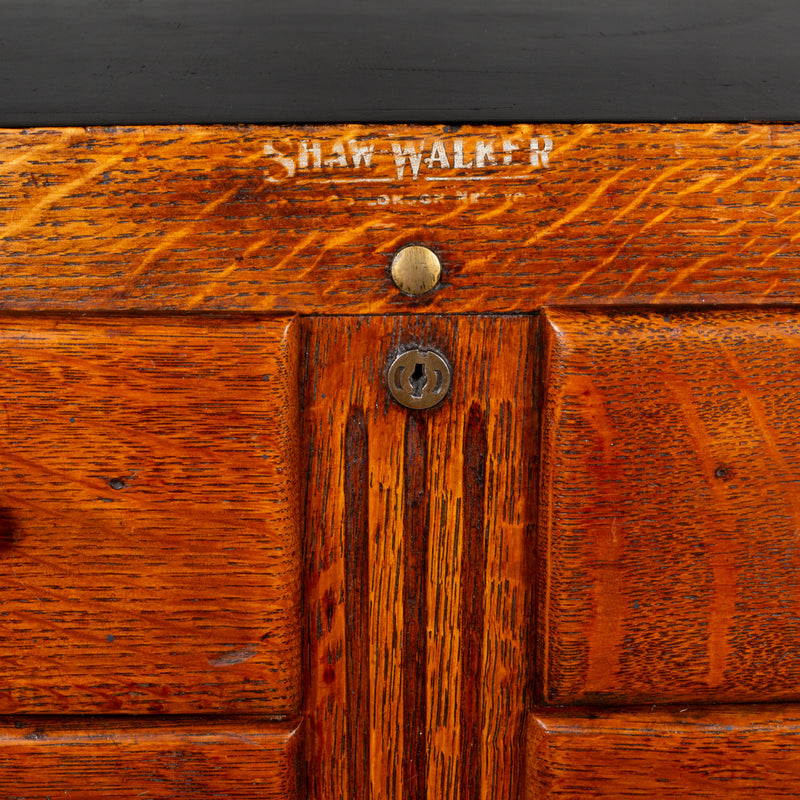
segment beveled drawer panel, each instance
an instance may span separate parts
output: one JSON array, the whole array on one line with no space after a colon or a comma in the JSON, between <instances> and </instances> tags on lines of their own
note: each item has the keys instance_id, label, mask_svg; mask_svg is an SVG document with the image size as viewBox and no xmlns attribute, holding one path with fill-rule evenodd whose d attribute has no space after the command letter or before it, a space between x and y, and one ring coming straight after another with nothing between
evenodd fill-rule
<instances>
[{"instance_id":1,"label":"beveled drawer panel","mask_svg":"<svg viewBox=\"0 0 800 800\"><path fill-rule=\"evenodd\" d=\"M749 310L665 312L548 311L545 320L547 386L544 412L539 547L539 701L546 703L626 703L699 700L740 702L800 698L800 316L791 312Z\"/></svg>"},{"instance_id":2,"label":"beveled drawer panel","mask_svg":"<svg viewBox=\"0 0 800 800\"><path fill-rule=\"evenodd\" d=\"M625 800L629 798L724 800L731 798L774 798L797 797L800 773L800 709L796 704L693 707L677 707L611 710L545 709L533 712L527 724L527 788L523 796L529 800Z\"/></svg>"},{"instance_id":3,"label":"beveled drawer panel","mask_svg":"<svg viewBox=\"0 0 800 800\"><path fill-rule=\"evenodd\" d=\"M0 708L4 712L77 712L155 713L247 711L275 714L296 714L300 695L300 556L296 469L297 404L296 389L297 342L294 324L278 319L20 318L0 318Z\"/></svg>"},{"instance_id":4,"label":"beveled drawer panel","mask_svg":"<svg viewBox=\"0 0 800 800\"><path fill-rule=\"evenodd\" d=\"M271 723L255 718L230 718L202 719L181 717L142 720L138 718L44 718L20 721L0 718L0 794L15 800L47 800L63 796L92 800L137 800L147 798L166 800L299 800L301 796L299 762L301 732L297 722Z\"/></svg>"}]
</instances>

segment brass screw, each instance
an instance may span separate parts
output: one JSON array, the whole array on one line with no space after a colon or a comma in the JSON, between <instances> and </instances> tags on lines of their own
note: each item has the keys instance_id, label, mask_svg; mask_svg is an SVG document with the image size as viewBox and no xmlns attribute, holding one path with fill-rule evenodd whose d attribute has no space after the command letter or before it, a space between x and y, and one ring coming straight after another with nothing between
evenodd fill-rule
<instances>
[{"instance_id":1,"label":"brass screw","mask_svg":"<svg viewBox=\"0 0 800 800\"><path fill-rule=\"evenodd\" d=\"M441 275L441 264L436 254L429 248L419 245L409 245L400 249L394 256L391 266L391 278L399 290L409 295L421 295L433 289L439 282Z\"/></svg>"}]
</instances>

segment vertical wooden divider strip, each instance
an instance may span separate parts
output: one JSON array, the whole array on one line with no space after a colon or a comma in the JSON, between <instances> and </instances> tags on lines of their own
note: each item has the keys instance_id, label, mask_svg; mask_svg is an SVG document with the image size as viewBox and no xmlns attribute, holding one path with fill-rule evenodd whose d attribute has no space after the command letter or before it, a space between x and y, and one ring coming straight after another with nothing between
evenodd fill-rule
<instances>
[{"instance_id":1,"label":"vertical wooden divider strip","mask_svg":"<svg viewBox=\"0 0 800 800\"><path fill-rule=\"evenodd\" d=\"M523 732L532 649L531 586L535 497L534 467L538 436L535 402L536 319L532 317L470 317L401 316L308 318L304 323L303 436L307 465L305 547L306 583L306 759L310 800L516 800L520 794L523 758ZM390 360L399 350L416 346L440 351L454 365L451 393L439 407L423 412L404 409L390 397L384 377Z\"/></svg>"}]
</instances>

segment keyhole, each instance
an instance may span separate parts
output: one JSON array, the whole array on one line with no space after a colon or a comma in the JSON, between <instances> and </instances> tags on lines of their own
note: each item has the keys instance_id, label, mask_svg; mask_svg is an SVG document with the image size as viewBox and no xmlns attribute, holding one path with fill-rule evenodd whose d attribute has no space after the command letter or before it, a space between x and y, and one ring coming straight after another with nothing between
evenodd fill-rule
<instances>
[{"instance_id":1,"label":"keyhole","mask_svg":"<svg viewBox=\"0 0 800 800\"><path fill-rule=\"evenodd\" d=\"M424 364L420 362L417 362L414 370L409 379L412 389L411 393L413 397L417 398L421 397L428 381Z\"/></svg>"},{"instance_id":2,"label":"keyhole","mask_svg":"<svg viewBox=\"0 0 800 800\"><path fill-rule=\"evenodd\" d=\"M386 377L389 390L396 401L406 408L417 409L431 409L444 399L450 387L451 375L451 367L444 357L434 351L418 350L408 350L397 355L389 367Z\"/></svg>"}]
</instances>

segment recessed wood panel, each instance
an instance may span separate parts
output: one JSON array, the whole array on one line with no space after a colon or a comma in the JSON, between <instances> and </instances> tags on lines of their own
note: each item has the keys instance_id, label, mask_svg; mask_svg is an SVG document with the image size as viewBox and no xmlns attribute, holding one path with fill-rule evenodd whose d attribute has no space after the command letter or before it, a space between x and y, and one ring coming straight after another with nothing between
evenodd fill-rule
<instances>
[{"instance_id":1,"label":"recessed wood panel","mask_svg":"<svg viewBox=\"0 0 800 800\"><path fill-rule=\"evenodd\" d=\"M22 720L0 719L0 793L10 800L50 800L65 797L93 800L156 798L167 800L234 800L297 800L301 799L300 729L297 723L266 723L254 717L246 720L231 718L117 719L44 718Z\"/></svg>"},{"instance_id":2,"label":"recessed wood panel","mask_svg":"<svg viewBox=\"0 0 800 800\"><path fill-rule=\"evenodd\" d=\"M307 749L309 797L318 800L417 798L516 800L519 796L523 750L522 735L532 626L530 618L534 499L536 320L527 318L346 317L310 320L306 345L304 437L309 469L306 527L309 740ZM390 398L385 377L391 358L412 345L438 349L453 365L450 395L430 411L410 411Z\"/></svg>"},{"instance_id":3,"label":"recessed wood panel","mask_svg":"<svg viewBox=\"0 0 800 800\"><path fill-rule=\"evenodd\" d=\"M527 785L523 796L529 800L575 800L643 798L648 797L660 800L751 798L765 799L797 797L800 783L800 709L795 705L745 705L698 708L677 707L648 710L607 710L554 709L534 711L527 725Z\"/></svg>"},{"instance_id":4,"label":"recessed wood panel","mask_svg":"<svg viewBox=\"0 0 800 800\"><path fill-rule=\"evenodd\" d=\"M295 326L282 320L153 320L145 318L86 319L3 317L0 324L0 708L7 713L256 711L282 714L297 712L300 694L300 554L296 468L298 423L296 388L297 344Z\"/></svg>"},{"instance_id":5,"label":"recessed wood panel","mask_svg":"<svg viewBox=\"0 0 800 800\"><path fill-rule=\"evenodd\" d=\"M548 704L704 700L737 702L798 699L800 682L800 500L800 315L792 311L729 311L604 313L552 310L546 316L547 391L543 435L539 581L539 699Z\"/></svg>"},{"instance_id":6,"label":"recessed wood panel","mask_svg":"<svg viewBox=\"0 0 800 800\"><path fill-rule=\"evenodd\" d=\"M255 311L310 313L529 312L548 304L791 303L800 296L798 191L800 128L790 125L563 125L541 124L498 126L196 126L7 130L0 132L0 302L5 309L92 310ZM443 261L442 286L421 299L410 299L393 288L388 268L396 249L413 242L434 246Z\"/></svg>"}]
</instances>

